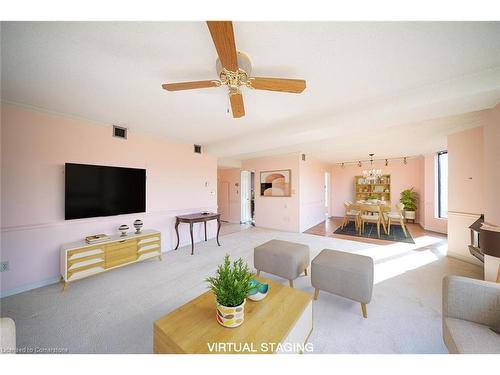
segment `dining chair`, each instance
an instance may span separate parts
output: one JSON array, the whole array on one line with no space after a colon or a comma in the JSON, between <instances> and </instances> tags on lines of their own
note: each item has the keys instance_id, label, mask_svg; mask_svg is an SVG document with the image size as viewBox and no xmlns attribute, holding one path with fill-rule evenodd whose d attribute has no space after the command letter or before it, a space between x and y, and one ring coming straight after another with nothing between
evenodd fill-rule
<instances>
[{"instance_id":1,"label":"dining chair","mask_svg":"<svg viewBox=\"0 0 500 375\"><path fill-rule=\"evenodd\" d=\"M380 237L380 225L382 224L385 233L387 234L387 229L386 231L385 223L380 206L381 205L365 205L367 204L361 206L360 222L359 229L360 234L364 233L365 223L375 223L377 226L377 233L379 239Z\"/></svg>"},{"instance_id":2,"label":"dining chair","mask_svg":"<svg viewBox=\"0 0 500 375\"><path fill-rule=\"evenodd\" d=\"M406 227L404 221L404 204L400 203L396 203L396 211L392 211L385 214L385 216L387 219L387 230L390 235L390 231L391 225L397 224L398 221L404 233L405 237L408 237Z\"/></svg>"},{"instance_id":3,"label":"dining chair","mask_svg":"<svg viewBox=\"0 0 500 375\"><path fill-rule=\"evenodd\" d=\"M350 202L345 202L344 205L345 209L345 213L341 228L342 230L350 221L354 221L356 231L358 230L359 222L359 216L360 212L358 207Z\"/></svg>"}]
</instances>

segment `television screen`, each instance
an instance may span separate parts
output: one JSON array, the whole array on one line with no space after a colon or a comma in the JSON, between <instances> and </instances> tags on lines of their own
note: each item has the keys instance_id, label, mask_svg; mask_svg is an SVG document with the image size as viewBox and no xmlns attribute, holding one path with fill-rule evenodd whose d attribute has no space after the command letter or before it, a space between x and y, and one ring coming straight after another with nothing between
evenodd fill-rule
<instances>
[{"instance_id":1,"label":"television screen","mask_svg":"<svg viewBox=\"0 0 500 375\"><path fill-rule=\"evenodd\" d=\"M145 212L146 200L146 169L141 169L88 165L83 164L65 163L65 220L74 219Z\"/></svg>"}]
</instances>

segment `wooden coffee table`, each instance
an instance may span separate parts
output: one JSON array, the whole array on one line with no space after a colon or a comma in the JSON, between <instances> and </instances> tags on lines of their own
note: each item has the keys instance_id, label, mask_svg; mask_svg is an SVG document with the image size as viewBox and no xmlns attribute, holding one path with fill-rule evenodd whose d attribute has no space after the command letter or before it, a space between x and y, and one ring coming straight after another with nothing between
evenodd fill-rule
<instances>
[{"instance_id":1,"label":"wooden coffee table","mask_svg":"<svg viewBox=\"0 0 500 375\"><path fill-rule=\"evenodd\" d=\"M234 353L238 354L255 353L275 353L286 347L285 351L300 352L312 331L312 295L289 287L268 279L256 278L261 282L269 284L269 293L263 300L255 302L248 299L245 305L245 320L241 326L234 328L227 328L217 324L216 317L215 297L212 292L208 291L158 320L154 322L154 330L153 347L154 353L187 354L206 353L223 354Z\"/></svg>"}]
</instances>

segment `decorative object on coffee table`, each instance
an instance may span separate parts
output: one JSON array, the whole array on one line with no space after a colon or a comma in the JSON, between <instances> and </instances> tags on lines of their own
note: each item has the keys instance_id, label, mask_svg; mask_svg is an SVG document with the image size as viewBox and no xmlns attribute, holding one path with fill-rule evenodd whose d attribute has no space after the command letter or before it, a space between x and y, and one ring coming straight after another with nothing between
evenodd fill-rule
<instances>
[{"instance_id":1,"label":"decorative object on coffee table","mask_svg":"<svg viewBox=\"0 0 500 375\"><path fill-rule=\"evenodd\" d=\"M140 219L138 219L134 221L134 226L136 230L135 234L136 233L137 234L141 233L141 230L143 226L143 221Z\"/></svg>"},{"instance_id":2,"label":"decorative object on coffee table","mask_svg":"<svg viewBox=\"0 0 500 375\"><path fill-rule=\"evenodd\" d=\"M219 265L215 276L206 278L206 281L216 297L216 318L219 324L223 326L232 328L241 325L244 320L244 307L247 296L251 289L251 281L253 277L247 264L240 258L231 264L229 255L226 255L223 263Z\"/></svg>"},{"instance_id":3,"label":"decorative object on coffee table","mask_svg":"<svg viewBox=\"0 0 500 375\"><path fill-rule=\"evenodd\" d=\"M122 225L117 229L122 233L121 236L122 237L128 236L127 235L127 231L129 230L129 226L124 224Z\"/></svg>"},{"instance_id":4,"label":"decorative object on coffee table","mask_svg":"<svg viewBox=\"0 0 500 375\"><path fill-rule=\"evenodd\" d=\"M250 280L251 289L247 297L249 299L253 301L259 301L263 299L267 296L269 285L260 283L258 280L254 279Z\"/></svg>"}]
</instances>

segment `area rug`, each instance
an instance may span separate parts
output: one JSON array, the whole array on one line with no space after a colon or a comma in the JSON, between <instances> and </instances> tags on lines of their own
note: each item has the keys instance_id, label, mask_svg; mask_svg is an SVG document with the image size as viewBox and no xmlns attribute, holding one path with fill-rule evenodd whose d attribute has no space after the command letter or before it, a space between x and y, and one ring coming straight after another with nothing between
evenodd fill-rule
<instances>
[{"instance_id":1,"label":"area rug","mask_svg":"<svg viewBox=\"0 0 500 375\"><path fill-rule=\"evenodd\" d=\"M372 223L365 223L364 233L360 234L355 228L355 222L350 222L343 228L340 227L333 233L338 234L376 239L379 239L377 233L377 228L376 224ZM383 240L399 242L410 243L414 244L415 243L408 230L407 231L408 237L405 237L404 233L400 225L391 225L391 230L389 236L385 233L382 226L380 228L380 239Z\"/></svg>"}]
</instances>

